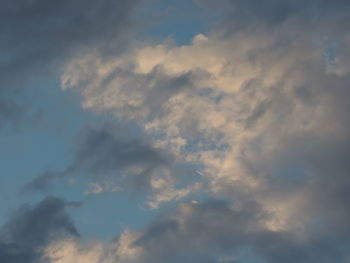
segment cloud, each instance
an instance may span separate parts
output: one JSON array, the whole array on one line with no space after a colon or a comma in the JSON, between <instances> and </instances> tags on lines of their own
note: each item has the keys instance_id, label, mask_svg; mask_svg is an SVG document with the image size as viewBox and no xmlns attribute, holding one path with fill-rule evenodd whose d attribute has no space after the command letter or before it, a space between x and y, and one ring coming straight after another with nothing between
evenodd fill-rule
<instances>
[{"instance_id":1,"label":"cloud","mask_svg":"<svg viewBox=\"0 0 350 263\"><path fill-rule=\"evenodd\" d=\"M194 202L180 204L174 211L159 214L146 228L139 232L133 232L126 230L120 235L106 244L98 241L85 243L72 240L63 240L52 243L45 249L45 255L52 263L89 262L147 263L152 262L217 262L284 262L288 263L297 261L302 263L317 262L328 262L334 260L345 262L350 257L346 246L342 246L319 233L315 233L311 236L301 237L296 234L283 231L272 231L265 228L264 221L269 215L262 211L260 206L253 201L242 207L230 204L225 201L211 200L202 203ZM346 242L349 238L345 238L342 242Z\"/></svg>"},{"instance_id":2,"label":"cloud","mask_svg":"<svg viewBox=\"0 0 350 263\"><path fill-rule=\"evenodd\" d=\"M55 3L49 3L43 0L27 1L21 0L16 2L4 0L0 13L0 30L2 34L0 41L1 56L0 61L0 121L5 124L5 120L18 119L13 113L19 111L22 107L16 99L17 92L28 88L39 81L45 80L45 76L49 76L61 68L66 59L94 50L99 50L104 52L121 50L127 40L130 26L130 15L138 1L116 1L105 0L97 2L93 1L62 1Z\"/></svg>"},{"instance_id":3,"label":"cloud","mask_svg":"<svg viewBox=\"0 0 350 263\"><path fill-rule=\"evenodd\" d=\"M47 182L53 178L76 175L84 171L96 177L102 177L107 176L113 173L117 174L118 171L132 169L138 170L141 178L142 173L147 178L148 172L166 163L167 159L166 155L158 151L146 142L137 138L119 137L114 134L112 130L104 129L95 129L89 128L80 132L79 139L78 148L72 162L64 171L59 173L51 172L47 172L40 177L34 180L32 186L39 188L45 188ZM140 183L143 180L140 178Z\"/></svg>"},{"instance_id":4,"label":"cloud","mask_svg":"<svg viewBox=\"0 0 350 263\"><path fill-rule=\"evenodd\" d=\"M253 34L259 31L268 31L275 30L288 23L290 26L298 24L303 26L312 24L317 30L321 27L327 30L327 23L337 20L346 20L349 7L347 0L338 0L330 2L326 0L320 0L314 1L310 0L302 1L284 0L286 1L270 0L263 2L252 0L233 0L225 0L218 3L212 3L206 0L198 0L199 3L206 8L216 9L221 10L223 19L218 24L214 30L223 30L228 34L239 32L248 31ZM292 31L295 29L301 31L300 27L296 28L290 27L289 30ZM344 26L339 26L344 30Z\"/></svg>"},{"instance_id":5,"label":"cloud","mask_svg":"<svg viewBox=\"0 0 350 263\"><path fill-rule=\"evenodd\" d=\"M156 147L142 138L133 135L124 129L120 131L116 128L109 126L96 129L90 128L84 129L79 135L76 152L72 161L63 171L47 171L35 178L24 186L22 190L25 192L30 192L34 190L49 190L55 180L82 177L89 180L89 188L94 187L86 191L85 194L111 192L126 188L136 195L145 194L152 196L147 203L150 207L155 208L162 202L180 199L199 186L195 184L185 188L177 187L178 182L174 178L173 174L181 171L175 167L177 165L171 155L162 149Z\"/></svg>"},{"instance_id":6,"label":"cloud","mask_svg":"<svg viewBox=\"0 0 350 263\"><path fill-rule=\"evenodd\" d=\"M109 263L116 263L137 262L135 261L141 251L137 248L131 246L132 243L138 235L127 230L126 229L123 233L110 242L93 241L87 242L78 242L75 240L71 240L67 239L54 242L45 248L43 255L44 259L51 263L94 263L98 262Z\"/></svg>"},{"instance_id":7,"label":"cloud","mask_svg":"<svg viewBox=\"0 0 350 263\"><path fill-rule=\"evenodd\" d=\"M227 257L234 258L236 262L241 262L249 259L253 262L328 262L336 259L343 262L349 256L349 252L344 251L327 239L316 234L312 237L301 238L291 233L280 231L271 231L266 229L263 222L269 215L264 213L256 203L248 203L242 207L233 206L221 201L211 201L204 203L193 203L183 204L174 212L159 217L153 222L148 227L134 243L134 245L142 247L144 252L140 262L163 262L166 258L167 262L177 262L181 260L188 262L220 262L221 258Z\"/></svg>"},{"instance_id":8,"label":"cloud","mask_svg":"<svg viewBox=\"0 0 350 263\"><path fill-rule=\"evenodd\" d=\"M108 129L88 130L84 132L72 163L62 172L48 172L31 183L32 187L40 187L54 179L86 173L92 177L95 193L115 188L103 183L105 179L122 178L131 183L122 186L150 192L149 206L156 208L163 202L182 200L192 192L206 193L208 201L181 202L174 211L166 211L160 214L146 227L138 232L126 231L108 243L59 239L47 245L44 251L46 259L55 263L80 262L269 262L348 262L350 257L348 244L350 212L347 203L349 196L349 118L350 106L348 102L350 77L349 64L350 36L346 27L350 5L347 1L266 1L262 4L252 0L239 1L222 1L226 16L216 31L195 36L190 44L179 46L170 41L153 44L136 44L127 53L105 56L96 51L69 61L61 78L63 89L75 89L81 93L83 108L100 113L112 113L117 119L135 122L145 133L150 142L125 136ZM200 175L200 182L187 181L176 166L185 163L194 166Z\"/></svg>"},{"instance_id":9,"label":"cloud","mask_svg":"<svg viewBox=\"0 0 350 263\"><path fill-rule=\"evenodd\" d=\"M11 1L4 1L1 13L1 30L4 34L1 42L1 49L9 51L2 59L1 70L2 75L6 76L36 67L51 64L76 54L88 48L94 48L102 46L107 47L113 44L116 39L121 37L121 33L129 21L129 15L137 1L120 1L117 3L107 0L101 1L97 3L93 1L63 1L53 4L49 4L45 1L39 0L29 2L21 1L14 3Z\"/></svg>"},{"instance_id":10,"label":"cloud","mask_svg":"<svg viewBox=\"0 0 350 263\"><path fill-rule=\"evenodd\" d=\"M228 1L225 6L228 16L219 24L222 28L207 35L198 34L190 44L179 46L169 41L156 44L140 44L126 54L110 57L107 61L95 54L72 60L62 76L62 89L75 88L82 94L82 107L90 110L113 113L119 119L134 121L153 139L154 145L173 154L177 161L187 162L201 168L202 182L195 190L243 207L250 200L259 207L259 212L268 216L258 222L262 232L254 232L256 242L245 231L238 243L249 244L261 254L262 262L288 262L294 254L299 254L298 262L313 262L321 259L326 262L335 255L339 255L339 262L346 262L347 250L339 251L328 240L344 240L344 234L350 230L345 223L349 218L350 214L345 202L349 197L346 190L350 186L348 178L348 148L350 127L348 123L350 73L348 69L349 62L350 38L346 25L350 5L345 1L319 1L290 2L267 1L262 4L255 1ZM172 250L171 246L181 244L186 238L193 241L192 236L177 236L180 227L172 220L162 223L154 232L163 234L170 240L155 242L164 245L163 251ZM150 246L155 255L162 249L154 248L149 233L139 243ZM162 261L168 255L165 251L157 260ZM320 236L316 241L310 238L318 232ZM172 174L167 180L171 180L177 174ZM332 58L326 55L332 50ZM252 211L252 223L256 220ZM219 233L225 237L226 230ZM307 241L299 243L298 238ZM217 243L220 248L224 243ZM324 255L323 259L316 254Z\"/></svg>"},{"instance_id":11,"label":"cloud","mask_svg":"<svg viewBox=\"0 0 350 263\"><path fill-rule=\"evenodd\" d=\"M51 242L65 238L76 238L80 236L76 229L74 224L65 209L70 204L51 196L46 198L36 205L24 205L18 208L11 218L0 228L0 258L3 263L20 263L41 262L41 251Z\"/></svg>"}]
</instances>

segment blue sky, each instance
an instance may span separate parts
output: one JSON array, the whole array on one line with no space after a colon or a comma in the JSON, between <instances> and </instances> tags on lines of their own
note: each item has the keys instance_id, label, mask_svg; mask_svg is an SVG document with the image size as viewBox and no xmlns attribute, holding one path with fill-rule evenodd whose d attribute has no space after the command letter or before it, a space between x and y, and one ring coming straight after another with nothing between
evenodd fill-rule
<instances>
[{"instance_id":1,"label":"blue sky","mask_svg":"<svg viewBox=\"0 0 350 263\"><path fill-rule=\"evenodd\" d=\"M0 51L0 139L0 262L9 263L79 263L218 262L236 263L319 262L350 262L348 191L350 130L348 115L350 37L347 26L350 4L342 0L330 1L321 0L300 2L268 0L263 3L255 0L213 1L202 0L102 1L65 0L51 5L44 1L4 0L0 17Z\"/></svg>"},{"instance_id":2,"label":"blue sky","mask_svg":"<svg viewBox=\"0 0 350 263\"><path fill-rule=\"evenodd\" d=\"M54 74L49 80L45 77L26 89L15 99L24 102L26 109L24 120L17 123L9 123L1 132L1 141L2 171L4 175L2 183L1 214L1 222L4 223L14 207L25 202L34 202L39 200L49 192L19 194L24 183L37 176L46 170L63 170L73 157L74 145L78 132L86 126L95 126L111 120L108 114L97 115L91 112L82 110L78 96L70 91L62 91L60 87L60 81ZM109 193L96 197L87 197L83 194L86 190L82 184L87 182L79 182L68 186L63 186L48 193L70 200L86 200L82 206L74 211L74 217L77 221L82 235L87 238L95 236L105 239L111 238L125 227L138 228L145 225L150 216L154 212L144 208L126 193ZM153 8L160 17L171 14L166 24L155 21L155 25L145 30L142 38L150 38L154 37L161 38L170 37L179 44L186 44L190 42L193 36L204 29L204 24L199 14L193 17L192 13L196 13L197 5L191 1L169 1L159 2L155 1L149 8ZM184 21L175 20L180 13L184 17ZM111 232L109 228L113 225L115 229Z\"/></svg>"}]
</instances>

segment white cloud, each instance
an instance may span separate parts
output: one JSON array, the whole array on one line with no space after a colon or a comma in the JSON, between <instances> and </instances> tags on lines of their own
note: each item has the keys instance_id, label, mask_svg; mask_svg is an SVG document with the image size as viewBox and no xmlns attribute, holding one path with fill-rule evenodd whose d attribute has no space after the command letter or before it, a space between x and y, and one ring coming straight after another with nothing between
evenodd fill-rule
<instances>
[{"instance_id":1,"label":"white cloud","mask_svg":"<svg viewBox=\"0 0 350 263\"><path fill-rule=\"evenodd\" d=\"M335 142L347 136L348 128L341 113L345 104L341 101L342 93L346 94L344 82L346 60L340 55L348 53L349 45L345 43L337 52L342 61L331 66L324 59L322 46L317 42L323 35L321 30L308 34L313 27L306 23L302 29L291 30L290 25L299 25L293 20L273 29L268 34L263 30L252 33L243 31L228 35L212 34L207 36L200 34L194 37L191 44L179 46L169 41L160 44L136 46L130 53L106 59L94 55L74 60L67 66L62 77L62 88L78 87L82 95L84 108L100 112L112 112L118 118L136 121L153 140L153 146L173 152L178 161L191 163L201 167L200 171L204 176L201 183L189 184L180 189L176 189L172 173L168 171L151 181L154 192L148 204L155 209L160 203L182 198L194 191L205 191L215 197L233 199L237 204L252 198L261 204L265 211L273 215L264 224L271 230L302 231L307 225L314 207L316 189L318 180L326 180L326 175L318 176L323 172L306 158L318 158L316 147L323 147L324 141ZM331 91L331 85L335 85L336 89Z\"/></svg>"},{"instance_id":2,"label":"white cloud","mask_svg":"<svg viewBox=\"0 0 350 263\"><path fill-rule=\"evenodd\" d=\"M97 182L91 182L89 183L88 184L88 188L85 192L84 194L89 195L93 195L100 194L106 192L115 192L121 190L120 186L114 185L113 186L113 182L105 182L101 183Z\"/></svg>"},{"instance_id":3,"label":"white cloud","mask_svg":"<svg viewBox=\"0 0 350 263\"><path fill-rule=\"evenodd\" d=\"M63 240L49 244L45 249L43 253L43 258L51 263L119 263L134 262L134 260L138 258L142 250L141 248L133 247L132 244L138 237L138 235L127 230L125 230L117 240L109 242L96 241L82 242L75 240Z\"/></svg>"}]
</instances>

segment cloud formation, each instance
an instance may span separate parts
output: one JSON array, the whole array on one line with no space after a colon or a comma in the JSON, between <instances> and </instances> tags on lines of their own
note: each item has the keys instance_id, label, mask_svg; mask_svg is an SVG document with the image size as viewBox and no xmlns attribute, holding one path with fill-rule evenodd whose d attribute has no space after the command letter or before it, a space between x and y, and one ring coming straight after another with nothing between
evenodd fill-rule
<instances>
[{"instance_id":1,"label":"cloud formation","mask_svg":"<svg viewBox=\"0 0 350 263\"><path fill-rule=\"evenodd\" d=\"M239 243L253 249L262 262L306 262L329 261L336 257L339 262L346 262L349 256L344 234L350 230L345 223L350 217L346 204L350 183L348 179L349 111L349 62L350 38L346 24L350 7L347 1L305 1L301 3L293 1L267 1L263 4L252 1L223 1L228 16L219 24L222 28L207 35L198 34L189 45L178 46L170 41L152 45L139 45L125 55L111 57L107 61L93 54L74 60L67 66L62 78L62 88L79 88L83 98L82 107L99 112L112 112L117 118L136 121L153 140L154 145L172 153L178 161L199 165L204 182L196 190L205 192L214 198L223 199L241 208L255 203L260 213L267 216L257 219L253 210L248 216L259 231L252 234L255 238L249 238L250 232L245 230ZM178 250L170 244L182 244L183 240L193 240L195 233L183 238L176 222L166 221L157 226L153 232L162 234L145 234L137 244L148 247L150 262L162 262L169 255L181 253L186 245ZM238 233L220 230L221 225L229 225L229 220L220 225L208 238L215 243L215 235L223 236L226 243L233 244ZM161 249L152 249L153 244L167 244ZM207 246L199 242L200 252L206 251ZM334 246L330 240L336 240L345 246ZM243 252L227 249L237 256ZM204 258L196 258L193 262L205 262ZM244 214L245 210L238 209L237 214ZM180 213L179 220L184 220L184 215ZM162 249L168 252L157 255ZM224 247L224 242L217 247ZM205 232L206 226L200 229Z\"/></svg>"},{"instance_id":2,"label":"cloud formation","mask_svg":"<svg viewBox=\"0 0 350 263\"><path fill-rule=\"evenodd\" d=\"M8 263L22 263L41 262L42 254L42 250L48 245L56 240L64 239L68 237L72 239L80 237L73 222L65 209L70 204L51 196L46 198L36 205L24 205L18 208L11 218L0 228L0 256L1 262Z\"/></svg>"},{"instance_id":3,"label":"cloud formation","mask_svg":"<svg viewBox=\"0 0 350 263\"><path fill-rule=\"evenodd\" d=\"M4 0L0 13L0 29L1 33L0 44L1 53L0 62L0 125L7 120L18 119L14 112L19 112L22 107L14 97L19 90L27 89L39 80L42 80L53 72L58 70L66 59L82 54L91 50L107 52L111 50L121 50L127 41L130 22L130 14L138 1L116 1L105 0L97 2L93 1L63 1L52 3L40 0L30 1L16 1Z\"/></svg>"},{"instance_id":4,"label":"cloud formation","mask_svg":"<svg viewBox=\"0 0 350 263\"><path fill-rule=\"evenodd\" d=\"M103 243L98 241L87 243L68 240L63 240L50 244L45 250L44 256L54 263L65 263L78 262L93 263L97 262L112 263L124 263L179 262L247 262L282 262L291 263L296 261L302 263L338 261L336 262L345 262L349 259L348 246L340 246L328 237L315 232L313 236L303 237L283 231L270 231L261 224L269 215L260 210L256 203L252 203L248 206L242 207L232 206L226 202L213 200L205 203L190 202L181 204L175 211L161 214L156 218L144 229L140 232L132 232L128 230L108 243ZM344 237L343 242L347 242L348 238Z\"/></svg>"},{"instance_id":5,"label":"cloud formation","mask_svg":"<svg viewBox=\"0 0 350 263\"><path fill-rule=\"evenodd\" d=\"M158 44L136 43L124 53L112 52L90 52L84 56L71 58L65 66L61 79L62 89L75 89L82 95L82 108L100 113L112 113L117 123L121 120L137 123L148 140L132 139L129 133L123 137L114 130L104 128L84 131L73 161L63 172L49 172L31 182L31 187L41 187L51 180L85 173L93 178L94 193L114 189L105 179L122 178L126 183L121 186L144 190L149 196L149 206L157 209L162 202L179 201L173 211L165 209L148 225L139 231L126 230L109 242L98 241L88 242L75 239L60 238L48 241L47 235L36 237L23 255L30 261L37 257L33 250L43 248L41 256L50 263L82 262L87 263L228 262L291 263L338 262L345 263L350 261L349 233L350 210L348 206L350 182L349 177L350 128L349 124L350 38L348 23L350 4L345 0L327 1L277 1L238 0L215 3L216 7L224 9L225 16L216 29L206 34L197 34L189 45L177 45L169 39ZM199 177L191 181L178 168L185 164L198 168ZM74 227L65 214L56 228L77 236ZM3 257L11 262L9 242L1 241ZM8 231L13 244L24 247L18 237L25 234ZM182 201L193 192L197 193L201 200ZM204 5L214 5L209 1L198 1ZM42 233L51 232L51 228L47 226ZM30 217L24 216L25 222L32 222ZM102 45L100 49L110 51L108 47Z\"/></svg>"},{"instance_id":6,"label":"cloud formation","mask_svg":"<svg viewBox=\"0 0 350 263\"><path fill-rule=\"evenodd\" d=\"M167 201L175 200L187 195L190 191L198 188L198 185L193 185L186 188L179 188L175 175L180 178L188 175L181 175L181 170L176 168L172 155L163 149L155 147L142 138L133 135L123 128L120 132L116 127L107 126L98 129L88 128L82 130L78 137L77 150L71 163L62 171L47 171L32 180L23 187L24 192L30 192L37 190L47 190L51 187L55 180L84 177L88 179L90 189L86 190L86 194L100 194L106 192L113 192L124 188L131 190L132 195L149 195L149 201L145 202L151 207L156 208L161 203Z\"/></svg>"}]
</instances>

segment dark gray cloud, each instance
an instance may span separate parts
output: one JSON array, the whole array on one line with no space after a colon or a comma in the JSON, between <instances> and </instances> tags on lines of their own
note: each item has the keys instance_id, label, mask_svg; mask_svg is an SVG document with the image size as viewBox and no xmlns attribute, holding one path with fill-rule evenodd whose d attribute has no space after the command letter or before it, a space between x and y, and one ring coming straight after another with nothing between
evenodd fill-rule
<instances>
[{"instance_id":1,"label":"dark gray cloud","mask_svg":"<svg viewBox=\"0 0 350 263\"><path fill-rule=\"evenodd\" d=\"M119 178L122 182L122 173L131 175L130 178L124 178L140 190L149 188L149 181L152 174L155 169L170 164L170 156L164 152L154 148L144 140L127 133L122 134L115 130L106 127L99 129L95 129L89 128L80 132L76 152L72 162L64 171L58 172L48 171L36 178L24 187L24 190L39 189L43 190L47 188L54 179L62 179L68 176L78 176L82 174L98 181L108 177ZM133 168L137 168L137 172L128 172Z\"/></svg>"},{"instance_id":2,"label":"dark gray cloud","mask_svg":"<svg viewBox=\"0 0 350 263\"><path fill-rule=\"evenodd\" d=\"M304 71L307 76L302 84L303 94L297 92L300 86L295 87L297 101L301 102L310 109L319 109L324 112L316 129L307 129L287 134L283 132L276 132L274 140L270 141L272 143L277 142L276 152L271 155L267 153L254 160L246 155L242 157L251 173L257 177L264 178L264 186L260 189L264 191L264 195L275 195L277 199L300 194L304 197L296 220L302 220L311 216L312 225L322 223L326 229L331 228L333 232L328 232L329 235L340 235L340 240L343 233L348 233L350 229L346 223L350 217L350 212L345 203L350 197L348 189L350 189L349 172L349 154L350 130L348 112L350 112L350 105L345 98L349 96L349 86L350 80L349 75L339 76L329 75L322 73L322 65L318 64L309 65L298 69ZM271 130L275 131L282 130L290 124L289 119L295 109L295 105L289 103L286 97L278 97L270 96L272 111L283 116L280 124L277 117L273 118L274 122L271 126ZM288 106L284 110L281 102Z\"/></svg>"},{"instance_id":3,"label":"dark gray cloud","mask_svg":"<svg viewBox=\"0 0 350 263\"><path fill-rule=\"evenodd\" d=\"M214 4L219 9L224 10L225 17L220 25L226 32L241 32L247 30L253 33L259 30L274 30L285 23L292 25L289 30L294 31L292 24L298 23L301 24L311 24L316 27L323 25L328 26L325 24L336 20L346 22L350 6L348 1L344 0L329 1L325 0L308 0L304 1L286 0L282 1L274 0L261 1L253 0L224 0ZM213 5L210 1L203 0L198 0L208 6ZM344 28L347 26L339 23L339 26Z\"/></svg>"},{"instance_id":4,"label":"dark gray cloud","mask_svg":"<svg viewBox=\"0 0 350 263\"><path fill-rule=\"evenodd\" d=\"M83 53L89 50L109 52L121 50L127 41L127 35L130 22L130 14L138 0L130 0L113 1L109 0L95 1L68 0L52 2L41 0L26 1L22 0L17 1L3 0L1 4L0 17L0 29L1 33L0 42L0 121L3 122L7 119L19 119L12 112L18 112L21 107L17 105L15 91L28 88L35 83L42 80L59 67L66 59Z\"/></svg>"},{"instance_id":5,"label":"dark gray cloud","mask_svg":"<svg viewBox=\"0 0 350 263\"><path fill-rule=\"evenodd\" d=\"M269 217L255 202L248 202L241 208L233 207L223 201L208 201L204 203L193 203L183 204L175 211L158 216L144 231L140 238L134 242L133 246L142 247L145 252L141 262L180 262L245 262L249 260L253 262L268 262L273 263L284 262L288 263L297 262L306 263L338 261L346 263L350 255L348 248L343 242L347 242L349 238L344 234L341 239L334 240L331 235L325 235L314 233L312 237L302 238L285 231L268 231L261 223Z\"/></svg>"},{"instance_id":6,"label":"dark gray cloud","mask_svg":"<svg viewBox=\"0 0 350 263\"><path fill-rule=\"evenodd\" d=\"M63 1L52 3L43 0L27 1L20 0L15 2L6 0L2 2L0 18L0 29L2 33L0 48L5 53L1 57L1 74L2 78L9 77L15 80L14 76L37 67L42 68L36 73L41 73L46 67L54 62L61 61L69 56L76 55L89 48L103 47L105 51L107 47L114 48L116 39L120 38L120 32L125 33L125 27L129 21L129 15L137 1L115 1L105 0L97 2L93 1L83 1L79 0L73 1Z\"/></svg>"},{"instance_id":7,"label":"dark gray cloud","mask_svg":"<svg viewBox=\"0 0 350 263\"><path fill-rule=\"evenodd\" d=\"M146 80L147 86L151 86L153 84L154 86L151 92L149 92L145 98L145 104L149 106L149 110L152 112L157 112L157 109L161 108L171 97L179 93L184 90L193 88L193 80L195 77L196 72L187 72L176 77L168 76L164 70L160 67L156 67L153 71L148 74L144 76L140 76L140 78L145 78ZM141 81L144 82L145 80Z\"/></svg>"},{"instance_id":8,"label":"dark gray cloud","mask_svg":"<svg viewBox=\"0 0 350 263\"><path fill-rule=\"evenodd\" d=\"M66 211L66 207L71 205L53 196L49 196L36 205L22 205L0 229L0 261L4 263L34 263L41 262L41 250L51 242L65 237L76 238L80 236L72 220Z\"/></svg>"}]
</instances>

